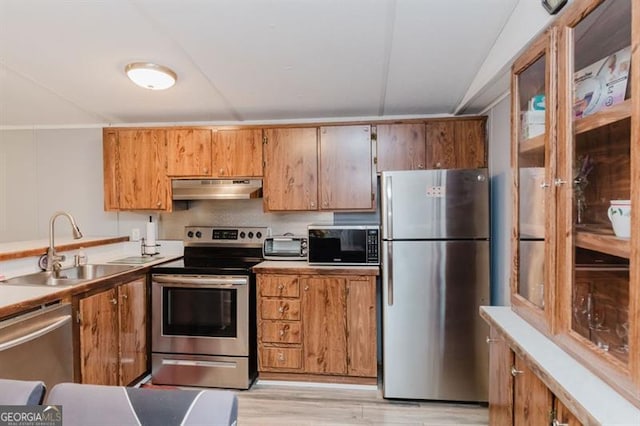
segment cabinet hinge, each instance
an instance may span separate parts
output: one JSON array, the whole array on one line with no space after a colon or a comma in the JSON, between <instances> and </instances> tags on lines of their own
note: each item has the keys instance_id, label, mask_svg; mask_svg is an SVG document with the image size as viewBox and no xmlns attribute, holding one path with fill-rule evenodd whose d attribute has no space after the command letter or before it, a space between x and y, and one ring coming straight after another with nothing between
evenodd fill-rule
<instances>
[{"instance_id":1,"label":"cabinet hinge","mask_svg":"<svg viewBox=\"0 0 640 426\"><path fill-rule=\"evenodd\" d=\"M375 194L373 193L371 193L371 200L372 202L375 201Z\"/></svg>"},{"instance_id":2,"label":"cabinet hinge","mask_svg":"<svg viewBox=\"0 0 640 426\"><path fill-rule=\"evenodd\" d=\"M373 157L373 164L376 165L378 164L378 160L377 157Z\"/></svg>"},{"instance_id":3,"label":"cabinet hinge","mask_svg":"<svg viewBox=\"0 0 640 426\"><path fill-rule=\"evenodd\" d=\"M81 324L82 318L81 320L81 315L79 310L77 310L76 318L76 322L79 324Z\"/></svg>"},{"instance_id":4,"label":"cabinet hinge","mask_svg":"<svg viewBox=\"0 0 640 426\"><path fill-rule=\"evenodd\" d=\"M266 144L264 145L268 144L268 138L265 134L265 136L263 136L263 144Z\"/></svg>"}]
</instances>

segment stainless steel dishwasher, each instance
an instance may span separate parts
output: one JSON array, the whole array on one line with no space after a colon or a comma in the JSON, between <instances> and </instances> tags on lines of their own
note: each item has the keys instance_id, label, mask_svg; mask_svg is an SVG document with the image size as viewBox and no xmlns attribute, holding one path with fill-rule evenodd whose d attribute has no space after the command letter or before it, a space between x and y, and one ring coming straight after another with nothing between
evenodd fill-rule
<instances>
[{"instance_id":1,"label":"stainless steel dishwasher","mask_svg":"<svg viewBox=\"0 0 640 426\"><path fill-rule=\"evenodd\" d=\"M43 380L49 391L56 383L73 381L72 309L70 304L56 304L20 315L15 317L0 321L0 378L23 380Z\"/></svg>"}]
</instances>

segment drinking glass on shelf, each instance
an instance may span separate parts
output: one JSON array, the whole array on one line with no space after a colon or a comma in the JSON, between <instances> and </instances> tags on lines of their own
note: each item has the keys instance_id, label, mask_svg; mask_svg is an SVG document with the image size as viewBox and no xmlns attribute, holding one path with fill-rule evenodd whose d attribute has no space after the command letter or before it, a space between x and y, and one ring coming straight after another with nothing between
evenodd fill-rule
<instances>
[{"instance_id":1,"label":"drinking glass on shelf","mask_svg":"<svg viewBox=\"0 0 640 426\"><path fill-rule=\"evenodd\" d=\"M604 326L606 313L605 310L605 306L595 303L595 299L592 294L589 294L589 298L588 302L589 310L588 314L589 324L589 328L593 330L602 331L606 331L609 329Z\"/></svg>"},{"instance_id":2,"label":"drinking glass on shelf","mask_svg":"<svg viewBox=\"0 0 640 426\"><path fill-rule=\"evenodd\" d=\"M575 295L573 305L573 315L577 325L583 325L588 312L588 307L587 296L583 295Z\"/></svg>"},{"instance_id":3,"label":"drinking glass on shelf","mask_svg":"<svg viewBox=\"0 0 640 426\"><path fill-rule=\"evenodd\" d=\"M629 349L627 341L629 322L625 321L616 323L615 331L618 336L621 340L622 344L616 348L617 352L626 353L630 350Z\"/></svg>"}]
</instances>

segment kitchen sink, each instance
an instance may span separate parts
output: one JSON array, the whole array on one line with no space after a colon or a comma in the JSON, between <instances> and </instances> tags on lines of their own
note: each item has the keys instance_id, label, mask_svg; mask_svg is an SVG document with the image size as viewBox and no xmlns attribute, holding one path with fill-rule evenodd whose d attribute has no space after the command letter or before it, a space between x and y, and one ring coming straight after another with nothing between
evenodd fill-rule
<instances>
[{"instance_id":1,"label":"kitchen sink","mask_svg":"<svg viewBox=\"0 0 640 426\"><path fill-rule=\"evenodd\" d=\"M16 277L1 281L4 284L27 285L50 286L70 286L84 283L88 281L106 277L133 269L136 266L128 265L102 264L86 264L73 267L66 268L59 271L44 271Z\"/></svg>"}]
</instances>

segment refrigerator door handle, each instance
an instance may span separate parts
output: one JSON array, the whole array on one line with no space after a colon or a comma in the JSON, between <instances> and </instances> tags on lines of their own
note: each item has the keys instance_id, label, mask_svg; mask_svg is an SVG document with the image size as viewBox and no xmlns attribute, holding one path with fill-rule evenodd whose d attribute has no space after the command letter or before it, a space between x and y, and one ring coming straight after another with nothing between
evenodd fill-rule
<instances>
[{"instance_id":1,"label":"refrigerator door handle","mask_svg":"<svg viewBox=\"0 0 640 426\"><path fill-rule=\"evenodd\" d=\"M392 254L393 252L392 247L392 243L390 240L387 244L387 257L386 276L387 280L388 300L388 306L393 306L393 261Z\"/></svg>"},{"instance_id":2,"label":"refrigerator door handle","mask_svg":"<svg viewBox=\"0 0 640 426\"><path fill-rule=\"evenodd\" d=\"M392 176L386 176L384 184L385 184L386 200L386 210L384 213L386 216L386 231L383 237L391 239L393 235L393 231L392 198Z\"/></svg>"}]
</instances>

